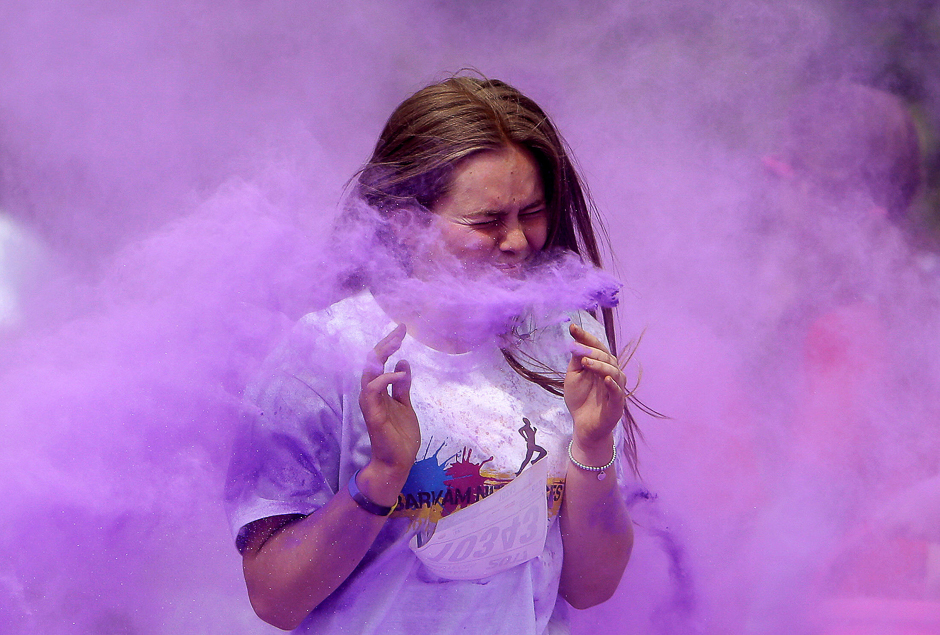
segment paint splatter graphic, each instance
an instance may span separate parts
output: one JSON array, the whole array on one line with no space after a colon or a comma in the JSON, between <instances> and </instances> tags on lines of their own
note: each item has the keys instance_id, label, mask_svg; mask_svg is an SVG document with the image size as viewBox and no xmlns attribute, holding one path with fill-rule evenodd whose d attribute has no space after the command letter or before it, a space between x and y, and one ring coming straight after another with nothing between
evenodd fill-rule
<instances>
[{"instance_id":1,"label":"paint splatter graphic","mask_svg":"<svg viewBox=\"0 0 940 635\"><path fill-rule=\"evenodd\" d=\"M438 458L446 443L441 443L433 453L428 456L433 440L428 442L424 457L416 461L410 472L393 515L410 518L415 526L426 527L504 487L518 475L485 468L495 457L491 455L481 460L474 460L474 448L464 446L460 451L442 461ZM564 478L549 478L546 487L546 493L550 518L559 512L564 488ZM534 444L535 432L528 420L524 420L532 432L521 435L530 451ZM546 453L543 449L536 460L543 458ZM526 464L532 458L527 455Z\"/></svg>"}]
</instances>

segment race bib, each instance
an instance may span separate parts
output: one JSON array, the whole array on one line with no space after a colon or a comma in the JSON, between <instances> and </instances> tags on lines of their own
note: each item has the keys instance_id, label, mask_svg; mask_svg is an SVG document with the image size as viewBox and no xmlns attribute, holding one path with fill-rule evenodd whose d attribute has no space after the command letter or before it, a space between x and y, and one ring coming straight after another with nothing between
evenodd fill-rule
<instances>
[{"instance_id":1,"label":"race bib","mask_svg":"<svg viewBox=\"0 0 940 635\"><path fill-rule=\"evenodd\" d=\"M410 547L425 566L439 577L455 580L465 580L486 578L525 562L538 555L543 551L547 533L548 522L546 492L548 461L543 460L531 465L510 483L485 498L441 519L429 540L418 547L418 536L412 537Z\"/></svg>"}]
</instances>

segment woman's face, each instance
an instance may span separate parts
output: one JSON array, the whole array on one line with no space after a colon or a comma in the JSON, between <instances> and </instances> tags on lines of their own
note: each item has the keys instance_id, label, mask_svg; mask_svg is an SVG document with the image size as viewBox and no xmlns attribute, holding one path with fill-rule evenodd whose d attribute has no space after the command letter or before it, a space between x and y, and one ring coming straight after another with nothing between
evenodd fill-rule
<instances>
[{"instance_id":1,"label":"woman's face","mask_svg":"<svg viewBox=\"0 0 940 635\"><path fill-rule=\"evenodd\" d=\"M490 265L514 271L543 248L547 238L549 221L543 185L536 162L528 151L517 146L508 146L497 150L484 151L465 159L455 170L453 183L450 191L432 206L432 229L439 231L440 243L434 246L429 255L433 261L441 258L440 248L465 266Z\"/></svg>"}]
</instances>

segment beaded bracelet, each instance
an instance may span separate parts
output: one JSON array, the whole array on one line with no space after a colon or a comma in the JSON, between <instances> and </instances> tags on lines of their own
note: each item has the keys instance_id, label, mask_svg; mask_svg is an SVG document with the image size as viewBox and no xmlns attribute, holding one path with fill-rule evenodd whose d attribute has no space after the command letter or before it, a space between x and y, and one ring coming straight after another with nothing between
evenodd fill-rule
<instances>
[{"instance_id":1,"label":"beaded bracelet","mask_svg":"<svg viewBox=\"0 0 940 635\"><path fill-rule=\"evenodd\" d=\"M356 480L360 470L357 470L348 483L348 490L351 497L361 509L373 515L386 517L391 514L397 504L390 507L380 505L367 498L359 489L357 485Z\"/></svg>"},{"instance_id":2,"label":"beaded bracelet","mask_svg":"<svg viewBox=\"0 0 940 635\"><path fill-rule=\"evenodd\" d=\"M617 457L616 441L613 445L613 454L611 459L605 466L590 466L582 464L573 457L572 451L573 439L569 441L568 450L568 455L570 460L575 466L584 471L596 473L598 480L604 480L606 477L606 471L614 465Z\"/></svg>"}]
</instances>

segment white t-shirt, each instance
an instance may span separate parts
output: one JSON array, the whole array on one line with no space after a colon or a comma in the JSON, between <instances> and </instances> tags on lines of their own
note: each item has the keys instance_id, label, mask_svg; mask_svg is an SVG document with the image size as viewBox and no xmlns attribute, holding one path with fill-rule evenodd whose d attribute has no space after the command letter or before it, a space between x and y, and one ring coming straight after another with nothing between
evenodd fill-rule
<instances>
[{"instance_id":1,"label":"white t-shirt","mask_svg":"<svg viewBox=\"0 0 940 635\"><path fill-rule=\"evenodd\" d=\"M422 445L394 512L354 573L308 616L297 632L366 634L467 633L519 635L568 632L565 603L558 596L563 546L557 518L561 505L572 424L563 400L517 374L496 348L457 355L441 353L406 336L400 350L388 362L387 369L403 358L411 363L413 379L411 397L421 427ZM369 293L362 293L301 319L287 342L269 359L258 381L249 390L245 432L237 445L226 496L231 524L236 534L252 521L280 514L310 514L330 500L370 458L369 438L358 404L360 373L368 351L395 327ZM439 520L493 493L512 481L523 468L540 461L546 461L547 536L540 555L495 575L476 580L449 580L434 574L417 558L408 543L416 533L427 534ZM563 373L568 364L570 335L565 324L555 324L534 332L522 345L521 352ZM571 316L596 336L603 337L602 328L589 314ZM508 547L519 534L514 531L501 533L486 549Z\"/></svg>"}]
</instances>

